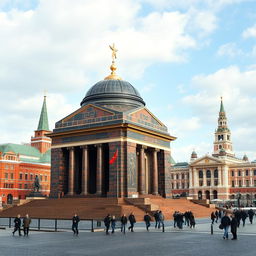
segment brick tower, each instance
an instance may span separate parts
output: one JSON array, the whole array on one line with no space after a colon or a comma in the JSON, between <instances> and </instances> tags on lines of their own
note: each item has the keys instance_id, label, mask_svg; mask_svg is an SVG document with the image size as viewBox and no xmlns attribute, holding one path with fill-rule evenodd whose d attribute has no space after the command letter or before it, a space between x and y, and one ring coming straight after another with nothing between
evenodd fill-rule
<instances>
[{"instance_id":1,"label":"brick tower","mask_svg":"<svg viewBox=\"0 0 256 256\"><path fill-rule=\"evenodd\" d=\"M46 100L46 96L44 96L43 106L42 106L38 127L34 134L34 137L31 137L31 146L32 146L38 149L41 153L45 153L51 146L51 139L45 135L50 132L49 128L47 111Z\"/></svg>"}]
</instances>

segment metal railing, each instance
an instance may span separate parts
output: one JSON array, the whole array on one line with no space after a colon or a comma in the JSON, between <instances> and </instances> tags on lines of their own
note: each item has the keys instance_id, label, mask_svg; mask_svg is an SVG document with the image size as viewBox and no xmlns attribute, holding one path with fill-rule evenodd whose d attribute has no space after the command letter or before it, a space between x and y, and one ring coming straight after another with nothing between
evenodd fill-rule
<instances>
[{"instance_id":1,"label":"metal railing","mask_svg":"<svg viewBox=\"0 0 256 256\"><path fill-rule=\"evenodd\" d=\"M46 231L52 231L56 232L59 231L70 230L72 227L72 220L70 219L60 219L38 218L31 218L31 222L30 227L31 230ZM87 219L80 219L79 226L79 230L87 230L93 232L104 228L104 225L102 220ZM14 217L0 217L0 227L4 227L13 228L14 226Z\"/></svg>"}]
</instances>

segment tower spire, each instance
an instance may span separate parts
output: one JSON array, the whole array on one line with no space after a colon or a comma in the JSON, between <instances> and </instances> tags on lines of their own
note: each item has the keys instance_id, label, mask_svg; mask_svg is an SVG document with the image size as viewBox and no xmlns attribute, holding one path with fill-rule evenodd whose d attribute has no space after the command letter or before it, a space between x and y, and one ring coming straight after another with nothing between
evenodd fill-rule
<instances>
[{"instance_id":1,"label":"tower spire","mask_svg":"<svg viewBox=\"0 0 256 256\"><path fill-rule=\"evenodd\" d=\"M48 115L47 114L46 99L46 95L44 95L44 99L43 104L41 111L40 117L38 125L37 131L46 130L44 131L49 131Z\"/></svg>"},{"instance_id":2,"label":"tower spire","mask_svg":"<svg viewBox=\"0 0 256 256\"><path fill-rule=\"evenodd\" d=\"M227 119L226 114L224 109L223 98L221 97L220 109L219 113L218 122L218 127L216 131L215 132L214 151L214 155L217 156L225 154L234 156L233 149L231 138L231 133L228 127L227 123Z\"/></svg>"},{"instance_id":3,"label":"tower spire","mask_svg":"<svg viewBox=\"0 0 256 256\"><path fill-rule=\"evenodd\" d=\"M220 111L221 112L225 112L223 102L223 97L221 97Z\"/></svg>"}]
</instances>

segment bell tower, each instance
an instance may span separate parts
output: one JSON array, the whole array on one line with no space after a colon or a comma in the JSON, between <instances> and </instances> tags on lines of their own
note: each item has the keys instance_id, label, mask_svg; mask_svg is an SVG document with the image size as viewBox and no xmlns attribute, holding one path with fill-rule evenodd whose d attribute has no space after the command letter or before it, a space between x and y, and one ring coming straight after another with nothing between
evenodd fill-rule
<instances>
[{"instance_id":1,"label":"bell tower","mask_svg":"<svg viewBox=\"0 0 256 256\"><path fill-rule=\"evenodd\" d=\"M45 153L51 146L51 139L45 135L50 132L49 128L47 111L46 102L46 96L44 96L43 106L42 107L39 121L37 130L35 132L34 137L31 137L31 146L32 146L38 149L41 153Z\"/></svg>"},{"instance_id":2,"label":"bell tower","mask_svg":"<svg viewBox=\"0 0 256 256\"><path fill-rule=\"evenodd\" d=\"M232 143L231 138L231 133L228 127L227 123L227 119L226 114L224 109L223 100L221 96L221 101L219 114L218 123L218 127L215 131L214 151L213 155L216 156L224 155L223 154L224 151L226 156L227 155L234 156Z\"/></svg>"}]
</instances>

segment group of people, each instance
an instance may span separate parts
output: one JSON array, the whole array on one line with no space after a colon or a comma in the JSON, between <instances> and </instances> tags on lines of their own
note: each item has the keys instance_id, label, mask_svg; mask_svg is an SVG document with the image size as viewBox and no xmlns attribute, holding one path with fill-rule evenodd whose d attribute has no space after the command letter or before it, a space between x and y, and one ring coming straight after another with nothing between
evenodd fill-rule
<instances>
[{"instance_id":1,"label":"group of people","mask_svg":"<svg viewBox=\"0 0 256 256\"><path fill-rule=\"evenodd\" d=\"M24 236L28 236L29 232L29 228L31 223L31 219L27 213L26 215L23 219L23 222L20 215L19 213L16 218L14 220L14 229L12 233L13 235L13 237L18 230L19 236L22 236L21 231L21 226L23 226L23 228Z\"/></svg>"},{"instance_id":2,"label":"group of people","mask_svg":"<svg viewBox=\"0 0 256 256\"><path fill-rule=\"evenodd\" d=\"M195 228L195 219L194 215L191 211L187 211L184 213L178 212L180 211L175 211L173 215L174 223L174 229L176 226L180 229L183 229L183 223L189 227L191 228ZM185 218L185 222L184 220Z\"/></svg>"},{"instance_id":3,"label":"group of people","mask_svg":"<svg viewBox=\"0 0 256 256\"><path fill-rule=\"evenodd\" d=\"M126 232L126 226L129 219L130 226L127 228L132 232L134 232L134 224L136 223L136 219L133 213L129 213L131 214L128 217L124 214L122 215L120 220L121 224L121 232L125 234ZM111 232L112 234L115 233L116 225L116 217L113 215L112 217L109 213L104 219L104 224L106 228L106 235L109 235L109 230L111 226L112 231Z\"/></svg>"},{"instance_id":4,"label":"group of people","mask_svg":"<svg viewBox=\"0 0 256 256\"><path fill-rule=\"evenodd\" d=\"M249 217L250 222L252 225L253 221L253 218L255 214L253 210L251 208L249 211L241 210L237 209L239 210L234 210L230 217L228 213L227 210L222 218L221 215L221 211L212 212L211 215L212 224L218 221L218 217L221 218L221 222L219 226L219 228L224 230L223 239L228 239L228 238L229 226L231 230L231 232L233 236L231 240L237 240L237 228L239 228L241 220L242 220L243 226L244 228L247 217Z\"/></svg>"},{"instance_id":5,"label":"group of people","mask_svg":"<svg viewBox=\"0 0 256 256\"><path fill-rule=\"evenodd\" d=\"M215 210L217 211L211 213L211 220L213 225L215 221L217 223L219 218L220 220L223 216L223 211L219 210Z\"/></svg>"}]
</instances>

